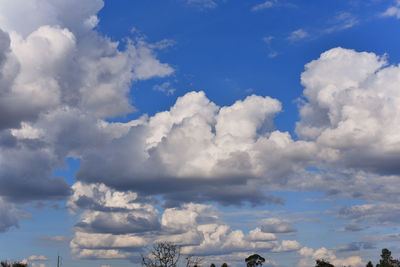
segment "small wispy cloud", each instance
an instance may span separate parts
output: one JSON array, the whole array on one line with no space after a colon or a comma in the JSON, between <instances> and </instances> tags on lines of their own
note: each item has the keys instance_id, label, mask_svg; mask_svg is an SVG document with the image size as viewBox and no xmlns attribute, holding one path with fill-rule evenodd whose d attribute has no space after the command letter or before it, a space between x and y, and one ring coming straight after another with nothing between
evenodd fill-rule
<instances>
[{"instance_id":1,"label":"small wispy cloud","mask_svg":"<svg viewBox=\"0 0 400 267\"><path fill-rule=\"evenodd\" d=\"M48 259L46 256L42 255L32 255L28 258L30 262L31 261L47 261Z\"/></svg>"},{"instance_id":2,"label":"small wispy cloud","mask_svg":"<svg viewBox=\"0 0 400 267\"><path fill-rule=\"evenodd\" d=\"M268 0L260 4L256 5L251 8L252 11L258 11L271 8L278 7L296 7L296 5L291 3L284 3L280 2L277 0Z\"/></svg>"},{"instance_id":3,"label":"small wispy cloud","mask_svg":"<svg viewBox=\"0 0 400 267\"><path fill-rule=\"evenodd\" d=\"M357 17L351 13L347 12L340 12L333 20L332 25L324 30L325 33L330 33L339 31L351 28L360 23Z\"/></svg>"},{"instance_id":4,"label":"small wispy cloud","mask_svg":"<svg viewBox=\"0 0 400 267\"><path fill-rule=\"evenodd\" d=\"M162 92L168 95L173 95L176 90L175 88L171 88L171 83L168 81L165 82L161 84L155 85L153 88L153 90Z\"/></svg>"},{"instance_id":5,"label":"small wispy cloud","mask_svg":"<svg viewBox=\"0 0 400 267\"><path fill-rule=\"evenodd\" d=\"M196 8L203 9L210 9L215 8L217 7L217 3L215 1L211 0L187 0L187 4Z\"/></svg>"},{"instance_id":6,"label":"small wispy cloud","mask_svg":"<svg viewBox=\"0 0 400 267\"><path fill-rule=\"evenodd\" d=\"M253 11L257 11L265 9L274 7L274 5L278 2L276 1L269 1L269 0L265 2L257 5L252 8L251 10Z\"/></svg>"},{"instance_id":7,"label":"small wispy cloud","mask_svg":"<svg viewBox=\"0 0 400 267\"><path fill-rule=\"evenodd\" d=\"M286 38L291 41L295 41L303 39L309 36L309 33L304 30L300 28L300 29L294 31L290 33L288 37Z\"/></svg>"},{"instance_id":8,"label":"small wispy cloud","mask_svg":"<svg viewBox=\"0 0 400 267\"><path fill-rule=\"evenodd\" d=\"M385 12L381 14L384 17L397 17L395 18L400 19L400 0L397 0L394 6L389 7Z\"/></svg>"},{"instance_id":9,"label":"small wispy cloud","mask_svg":"<svg viewBox=\"0 0 400 267\"><path fill-rule=\"evenodd\" d=\"M268 52L268 57L271 58L275 58L279 53L273 49L271 43L275 38L276 37L269 35L271 36L267 36L263 38L263 40L267 45L269 53Z\"/></svg>"}]
</instances>

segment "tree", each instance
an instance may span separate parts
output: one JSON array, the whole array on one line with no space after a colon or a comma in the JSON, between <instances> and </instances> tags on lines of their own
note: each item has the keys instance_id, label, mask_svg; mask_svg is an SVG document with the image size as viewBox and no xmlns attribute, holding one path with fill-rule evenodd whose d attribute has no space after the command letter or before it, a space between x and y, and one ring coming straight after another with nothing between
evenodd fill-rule
<instances>
[{"instance_id":1,"label":"tree","mask_svg":"<svg viewBox=\"0 0 400 267\"><path fill-rule=\"evenodd\" d=\"M216 267L214 263L211 263L210 267Z\"/></svg>"},{"instance_id":2,"label":"tree","mask_svg":"<svg viewBox=\"0 0 400 267\"><path fill-rule=\"evenodd\" d=\"M391 251L386 248L385 248L383 249L382 250L381 259L379 264L377 264L377 267L391 267L393 266L392 262Z\"/></svg>"},{"instance_id":3,"label":"tree","mask_svg":"<svg viewBox=\"0 0 400 267\"><path fill-rule=\"evenodd\" d=\"M261 267L265 260L264 258L257 254L253 254L245 259L245 261L247 265L247 267L256 267L260 266Z\"/></svg>"},{"instance_id":4,"label":"tree","mask_svg":"<svg viewBox=\"0 0 400 267\"><path fill-rule=\"evenodd\" d=\"M180 257L180 247L177 245L170 242L158 242L153 244L153 248L147 256L141 255L142 259L142 266L149 267L176 267Z\"/></svg>"},{"instance_id":5,"label":"tree","mask_svg":"<svg viewBox=\"0 0 400 267\"><path fill-rule=\"evenodd\" d=\"M330 261L326 261L323 259L317 259L316 262L316 266L314 267L336 267L329 262Z\"/></svg>"},{"instance_id":6,"label":"tree","mask_svg":"<svg viewBox=\"0 0 400 267\"><path fill-rule=\"evenodd\" d=\"M223 267L228 267L228 264L226 263L224 263L220 266Z\"/></svg>"},{"instance_id":7,"label":"tree","mask_svg":"<svg viewBox=\"0 0 400 267\"><path fill-rule=\"evenodd\" d=\"M373 267L373 265L371 261L369 261L366 266L367 267Z\"/></svg>"},{"instance_id":8,"label":"tree","mask_svg":"<svg viewBox=\"0 0 400 267\"><path fill-rule=\"evenodd\" d=\"M0 263L2 267L27 267L28 265L27 263L23 263L19 262L9 263L7 261L3 262L3 261Z\"/></svg>"},{"instance_id":9,"label":"tree","mask_svg":"<svg viewBox=\"0 0 400 267\"><path fill-rule=\"evenodd\" d=\"M202 258L192 255L188 255L186 258L186 267L199 267L201 264L203 260Z\"/></svg>"}]
</instances>

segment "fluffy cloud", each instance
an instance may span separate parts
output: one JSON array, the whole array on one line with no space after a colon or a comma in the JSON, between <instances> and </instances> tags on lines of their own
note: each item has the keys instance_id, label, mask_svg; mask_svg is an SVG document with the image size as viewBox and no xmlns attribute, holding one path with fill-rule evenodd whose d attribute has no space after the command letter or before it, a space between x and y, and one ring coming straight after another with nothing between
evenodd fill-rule
<instances>
[{"instance_id":1,"label":"fluffy cloud","mask_svg":"<svg viewBox=\"0 0 400 267\"><path fill-rule=\"evenodd\" d=\"M141 203L136 193L116 191L102 184L94 185L85 185L78 181L73 187L75 192L67 203L74 213L80 211L81 220L74 228L75 233L70 245L74 254L79 258L132 258L132 251L141 251L153 242L166 241L172 242L181 246L181 252L186 255L194 254L203 256L207 258L219 255L228 255L234 252L268 251L279 253L292 251L300 249L300 244L294 240L283 240L279 242L277 236L273 233L262 232L259 227L246 234L241 230L233 229L218 217L216 208L210 205L190 203L183 204L179 207L166 208L158 220L157 211L151 205ZM106 224L109 220L114 227L99 227L98 223ZM103 217L97 221L93 220L101 210Z\"/></svg>"},{"instance_id":2,"label":"fluffy cloud","mask_svg":"<svg viewBox=\"0 0 400 267\"><path fill-rule=\"evenodd\" d=\"M260 190L260 185L269 183L278 184L285 183L289 176L312 159L315 148L311 142L293 141L288 133L273 130L273 116L281 110L281 105L277 100L253 95L238 101L231 106L219 107L206 98L204 92L191 92L179 98L174 106L168 111L160 112L131 128L127 134L113 140L110 145L96 149L91 153L84 156L81 167L77 174L78 180L86 182L100 182L118 189L134 189L143 194L163 194L166 200L170 202L215 200L225 204L239 203L244 200L256 203L269 202L281 204L282 200L269 196L265 196ZM154 187L155 183L164 183L162 187Z\"/></svg>"},{"instance_id":3,"label":"fluffy cloud","mask_svg":"<svg viewBox=\"0 0 400 267\"><path fill-rule=\"evenodd\" d=\"M130 192L119 192L112 190L101 184L97 185L93 184L87 186L79 182L73 185L74 193L67 204L72 211L79 209L83 209L87 210L80 216L84 219L75 225L77 231L93 233L108 233L117 234L134 233L153 230L157 230L160 226L158 220L158 211L148 204L137 203L137 194Z\"/></svg>"},{"instance_id":4,"label":"fluffy cloud","mask_svg":"<svg viewBox=\"0 0 400 267\"><path fill-rule=\"evenodd\" d=\"M161 45L150 44L139 38L127 41L124 50L119 49L119 44L99 34L95 28L98 22L97 13L103 6L102 0L79 1L45 1L35 0L28 3L18 1L1 1L0 7L0 76L0 195L10 202L25 202L33 200L55 200L64 199L72 193L69 184L61 177L53 177L54 170L63 166L67 157L78 157L93 146L103 145L111 140L117 132L124 130L118 124L108 127L103 119L125 114L134 110L127 95L133 82L154 77L166 77L174 71L168 64L162 63L156 58L156 49L162 49Z\"/></svg>"},{"instance_id":5,"label":"fluffy cloud","mask_svg":"<svg viewBox=\"0 0 400 267\"><path fill-rule=\"evenodd\" d=\"M315 260L320 259L324 259L328 261L332 264L336 266L351 266L358 267L365 266L365 264L359 256L350 256L346 258L340 258L336 256L332 250L329 250L323 247L314 251L312 248L304 247L298 251L302 258L297 265L299 267L313 266L315 264Z\"/></svg>"},{"instance_id":6,"label":"fluffy cloud","mask_svg":"<svg viewBox=\"0 0 400 267\"><path fill-rule=\"evenodd\" d=\"M400 68L396 66L388 66L385 57L380 57L372 53L358 52L341 48L336 48L323 53L320 58L311 62L306 65L306 70L302 75L302 83L305 87L304 96L306 100L300 109L301 119L296 128L296 132L303 138L314 140L320 146L326 149L326 159L338 161L349 167L358 168L382 174L399 174L397 164L399 152L398 139L398 112L399 92L398 88Z\"/></svg>"}]
</instances>

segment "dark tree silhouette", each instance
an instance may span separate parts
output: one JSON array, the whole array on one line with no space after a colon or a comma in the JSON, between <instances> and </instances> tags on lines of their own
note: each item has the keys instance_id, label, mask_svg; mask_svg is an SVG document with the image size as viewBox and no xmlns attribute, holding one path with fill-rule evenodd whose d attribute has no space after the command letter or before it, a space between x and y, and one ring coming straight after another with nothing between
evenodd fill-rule
<instances>
[{"instance_id":1,"label":"dark tree silhouette","mask_svg":"<svg viewBox=\"0 0 400 267\"><path fill-rule=\"evenodd\" d=\"M210 267L216 267L214 263L211 263Z\"/></svg>"},{"instance_id":2,"label":"dark tree silhouette","mask_svg":"<svg viewBox=\"0 0 400 267\"><path fill-rule=\"evenodd\" d=\"M374 267L371 261L369 261L366 266L367 267Z\"/></svg>"},{"instance_id":3,"label":"dark tree silhouette","mask_svg":"<svg viewBox=\"0 0 400 267\"><path fill-rule=\"evenodd\" d=\"M261 267L265 260L264 258L257 254L253 254L245 259L245 261L247 265L247 267L256 267L260 266Z\"/></svg>"},{"instance_id":4,"label":"dark tree silhouette","mask_svg":"<svg viewBox=\"0 0 400 267\"><path fill-rule=\"evenodd\" d=\"M226 263L224 263L220 266L223 267L228 267L228 264Z\"/></svg>"},{"instance_id":5,"label":"dark tree silhouette","mask_svg":"<svg viewBox=\"0 0 400 267\"><path fill-rule=\"evenodd\" d=\"M380 263L375 266L379 267L393 267L391 253L391 251L386 248L385 247L382 251Z\"/></svg>"},{"instance_id":6,"label":"dark tree silhouette","mask_svg":"<svg viewBox=\"0 0 400 267\"><path fill-rule=\"evenodd\" d=\"M323 259L317 259L316 262L316 266L314 267L336 267L329 262L330 261L326 261Z\"/></svg>"},{"instance_id":7,"label":"dark tree silhouette","mask_svg":"<svg viewBox=\"0 0 400 267\"><path fill-rule=\"evenodd\" d=\"M2 267L26 267L29 265L26 263L16 262L12 263L8 263L7 261L5 262L1 261L3 262L0 263Z\"/></svg>"}]
</instances>

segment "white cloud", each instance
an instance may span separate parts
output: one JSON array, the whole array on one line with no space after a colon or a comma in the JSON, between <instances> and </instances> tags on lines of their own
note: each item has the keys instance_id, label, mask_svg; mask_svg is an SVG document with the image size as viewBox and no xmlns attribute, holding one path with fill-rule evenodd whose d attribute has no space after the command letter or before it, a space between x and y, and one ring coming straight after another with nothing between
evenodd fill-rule
<instances>
[{"instance_id":1,"label":"white cloud","mask_svg":"<svg viewBox=\"0 0 400 267\"><path fill-rule=\"evenodd\" d=\"M202 9L209 9L216 8L218 6L216 2L212 0L186 0L188 4L194 7Z\"/></svg>"},{"instance_id":2,"label":"white cloud","mask_svg":"<svg viewBox=\"0 0 400 267\"><path fill-rule=\"evenodd\" d=\"M306 31L302 29L297 29L299 30L296 30L290 33L290 35L286 38L291 41L295 41L303 39L309 36L308 32L306 32Z\"/></svg>"},{"instance_id":3,"label":"white cloud","mask_svg":"<svg viewBox=\"0 0 400 267\"><path fill-rule=\"evenodd\" d=\"M203 92L191 92L180 98L170 110L158 113L141 124L131 128L129 133L113 141L113 146L100 147L91 154L83 157L81 168L78 172L77 179L89 182L97 181L113 187L120 187L118 183L124 183L126 188L137 188L138 183L145 194L163 193L167 200L177 200L189 197L191 201L205 199L217 199L221 196L221 201L241 201L240 195L248 197L261 197L254 200L281 203L281 200L261 194L249 193L259 189L256 183L281 183L303 163L309 161L314 150L313 144L301 141L296 142L292 140L289 134L273 130L273 116L281 110L281 104L275 99L252 95L229 106L219 108L207 99ZM241 183L239 192L235 188L235 179L252 179L245 188ZM169 184L163 188L151 186L155 181ZM226 189L216 191L212 184L225 185ZM100 155L108 154L107 163ZM198 184L194 193L193 183ZM208 181L212 183L205 183L201 181Z\"/></svg>"},{"instance_id":4,"label":"white cloud","mask_svg":"<svg viewBox=\"0 0 400 267\"><path fill-rule=\"evenodd\" d=\"M76 1L46 0L17 1L1 1L0 6L0 94L0 194L10 202L22 202L32 200L63 199L71 193L68 183L61 177L53 178L53 173L56 168L62 167L67 156L79 157L83 151L88 151L92 145L97 146L109 141L120 130L127 127L114 124L106 129L102 125L106 124L102 119L125 114L134 110L127 95L133 82L154 77L166 77L174 71L168 64L162 63L156 58L156 50L169 46L167 41L154 44L150 44L139 38L127 42L124 50L119 49L119 43L113 41L97 32L95 28L98 22L97 12L103 7L103 0Z\"/></svg>"},{"instance_id":5,"label":"white cloud","mask_svg":"<svg viewBox=\"0 0 400 267\"><path fill-rule=\"evenodd\" d=\"M153 90L162 92L168 95L173 95L176 89L175 88L171 88L171 82L165 81L167 82L161 83L163 84L158 84L154 86L153 85Z\"/></svg>"},{"instance_id":6,"label":"white cloud","mask_svg":"<svg viewBox=\"0 0 400 267\"><path fill-rule=\"evenodd\" d=\"M46 256L42 255L32 255L27 259L30 261L46 261L49 259Z\"/></svg>"},{"instance_id":7,"label":"white cloud","mask_svg":"<svg viewBox=\"0 0 400 267\"><path fill-rule=\"evenodd\" d=\"M273 252L282 252L295 251L300 249L301 248L301 244L295 240L282 240L281 245L280 245L276 247L271 250Z\"/></svg>"},{"instance_id":8,"label":"white cloud","mask_svg":"<svg viewBox=\"0 0 400 267\"><path fill-rule=\"evenodd\" d=\"M387 17L397 17L395 18L400 19L400 1L396 1L396 4L387 8L387 9L383 14L382 12L382 16Z\"/></svg>"},{"instance_id":9,"label":"white cloud","mask_svg":"<svg viewBox=\"0 0 400 267\"><path fill-rule=\"evenodd\" d=\"M354 27L355 25L359 24L359 20L356 16L349 12L340 12L333 20L330 24L332 25L328 27L324 30L324 33L330 33L343 30Z\"/></svg>"},{"instance_id":10,"label":"white cloud","mask_svg":"<svg viewBox=\"0 0 400 267\"><path fill-rule=\"evenodd\" d=\"M314 251L313 249L307 247L303 247L303 248L299 250L299 254L303 256L302 257L296 266L301 267L305 267L314 266L316 259L323 259L328 261L332 264L336 266L351 266L358 267L365 266L365 264L359 256L350 256L346 258L340 258L336 256L332 250L329 250L323 247Z\"/></svg>"},{"instance_id":11,"label":"white cloud","mask_svg":"<svg viewBox=\"0 0 400 267\"><path fill-rule=\"evenodd\" d=\"M202 255L206 257L218 255L228 255L234 252L247 252L260 250L280 253L300 249L300 244L294 240L284 240L280 242L275 234L262 232L259 227L250 231L247 235L241 230L233 229L218 217L216 208L210 205L190 203L183 204L179 207L164 209L159 222L160 227L156 228L149 223L144 223L140 232L132 228L117 227L127 230L125 232L117 231L111 232L106 228L95 225L100 223L91 221L92 213L101 210L106 214L102 220L110 220L106 217L112 217L116 214L130 214L134 217L143 217L146 212L149 216L154 217L154 207L138 202L138 199L133 199L127 195L128 193L115 191L103 185L93 186L95 185L85 186L78 182L74 187L76 192L69 201L69 206L77 211L82 210L80 214L81 220L74 229L74 236L70 243L73 253L79 258L128 258L132 257L132 251L141 249L158 241L168 241L181 245L181 252L186 255ZM79 226L84 222L92 224L91 228ZM118 219L112 224L121 225L124 219ZM131 222L137 224L132 219ZM144 205L147 209L143 210Z\"/></svg>"},{"instance_id":12,"label":"white cloud","mask_svg":"<svg viewBox=\"0 0 400 267\"><path fill-rule=\"evenodd\" d=\"M277 2L276 0L275 1L271 1L270 0L266 1L260 4L253 6L251 10L253 11L257 11L265 9L271 8L275 6Z\"/></svg>"},{"instance_id":13,"label":"white cloud","mask_svg":"<svg viewBox=\"0 0 400 267\"><path fill-rule=\"evenodd\" d=\"M263 232L260 228L257 227L256 229L250 231L247 237L250 241L272 241L277 240L277 236L273 233L267 233Z\"/></svg>"},{"instance_id":14,"label":"white cloud","mask_svg":"<svg viewBox=\"0 0 400 267\"><path fill-rule=\"evenodd\" d=\"M341 161L347 166L381 174L399 174L397 162L400 149L399 145L398 127L400 118L398 114L399 91L398 89L400 68L396 66L387 66L385 56L380 57L372 53L358 52L341 48L336 48L323 53L320 58L311 62L306 65L306 70L302 75L302 83L305 87L304 96L306 100L300 108L301 119L296 128L296 132L300 137L314 140L324 151L323 157L330 161Z\"/></svg>"},{"instance_id":15,"label":"white cloud","mask_svg":"<svg viewBox=\"0 0 400 267\"><path fill-rule=\"evenodd\" d=\"M291 8L296 7L296 5L291 3L285 2L283 2L279 0L268 0L264 2L254 6L250 9L253 11L258 11L271 8L278 7L287 7Z\"/></svg>"}]
</instances>

